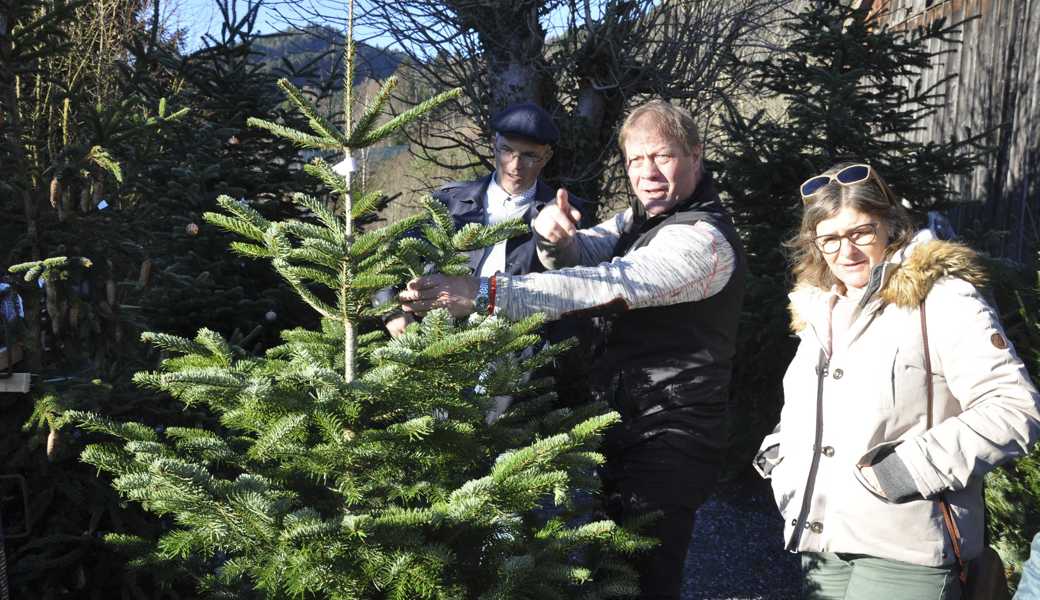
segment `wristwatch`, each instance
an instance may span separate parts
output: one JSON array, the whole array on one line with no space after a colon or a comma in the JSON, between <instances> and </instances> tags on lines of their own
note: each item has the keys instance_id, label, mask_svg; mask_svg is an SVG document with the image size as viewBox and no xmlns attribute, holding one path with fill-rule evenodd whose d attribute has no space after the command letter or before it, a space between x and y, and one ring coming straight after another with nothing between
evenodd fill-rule
<instances>
[{"instance_id":1,"label":"wristwatch","mask_svg":"<svg viewBox=\"0 0 1040 600\"><path fill-rule=\"evenodd\" d=\"M480 313L487 313L490 301L490 285L489 278L480 276L478 290L474 302L475 312Z\"/></svg>"}]
</instances>

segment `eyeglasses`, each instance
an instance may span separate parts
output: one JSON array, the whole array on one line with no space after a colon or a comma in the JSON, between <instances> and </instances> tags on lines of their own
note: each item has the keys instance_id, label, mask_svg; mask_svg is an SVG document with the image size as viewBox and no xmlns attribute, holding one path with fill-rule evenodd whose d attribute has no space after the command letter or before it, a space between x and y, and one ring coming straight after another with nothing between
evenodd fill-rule
<instances>
[{"instance_id":1,"label":"eyeglasses","mask_svg":"<svg viewBox=\"0 0 1040 600\"><path fill-rule=\"evenodd\" d=\"M833 174L825 174L812 177L801 184L800 193L804 205L812 204L812 198L822 189L832 181L844 186L860 183L873 177L891 203L891 198L872 167L866 164L855 164L846 167Z\"/></svg>"},{"instance_id":2,"label":"eyeglasses","mask_svg":"<svg viewBox=\"0 0 1040 600\"><path fill-rule=\"evenodd\" d=\"M851 244L858 246L868 246L875 242L877 238L879 223L868 223L857 227L841 235L835 234L830 234L814 237L813 242L820 251L825 254L832 254L838 252L841 247L841 243L843 239L848 239Z\"/></svg>"},{"instance_id":3,"label":"eyeglasses","mask_svg":"<svg viewBox=\"0 0 1040 600\"><path fill-rule=\"evenodd\" d=\"M501 161L507 163L517 158L522 166L527 167L531 167L536 165L547 159L546 155L539 154L532 152L522 152L500 143L495 144L495 150Z\"/></svg>"}]
</instances>

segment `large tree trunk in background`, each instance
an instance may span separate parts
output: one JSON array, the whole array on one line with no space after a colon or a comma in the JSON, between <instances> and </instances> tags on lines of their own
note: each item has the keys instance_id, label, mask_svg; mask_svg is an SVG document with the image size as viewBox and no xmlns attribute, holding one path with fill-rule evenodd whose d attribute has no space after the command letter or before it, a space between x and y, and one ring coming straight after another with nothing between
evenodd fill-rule
<instances>
[{"instance_id":1,"label":"large tree trunk in background","mask_svg":"<svg viewBox=\"0 0 1040 600\"><path fill-rule=\"evenodd\" d=\"M409 56L407 77L432 90L462 87L463 99L445 108L442 117L408 132L411 150L443 171L481 171L492 168L489 117L508 104L530 100L551 112L561 129L561 140L542 177L552 184L562 185L590 200L613 206L625 203L624 174L614 136L627 110L650 98L663 98L692 109L700 125L707 126L720 98L744 87L741 56L765 49L764 36L789 0L576 0L399 0L391 4L380 0L360 0L363 26L395 40L390 47ZM310 14L311 22L339 23L339 7L329 2L327 11L317 10ZM418 102L403 93L397 100L407 107Z\"/></svg>"},{"instance_id":2,"label":"large tree trunk in background","mask_svg":"<svg viewBox=\"0 0 1040 600\"><path fill-rule=\"evenodd\" d=\"M485 50L489 98L489 115L493 114L512 104L530 100L544 106L552 100L552 79L545 73L543 56L545 32L538 18L537 7L519 4L511 10L496 12L495 18L489 20L481 18L472 22Z\"/></svg>"}]
</instances>

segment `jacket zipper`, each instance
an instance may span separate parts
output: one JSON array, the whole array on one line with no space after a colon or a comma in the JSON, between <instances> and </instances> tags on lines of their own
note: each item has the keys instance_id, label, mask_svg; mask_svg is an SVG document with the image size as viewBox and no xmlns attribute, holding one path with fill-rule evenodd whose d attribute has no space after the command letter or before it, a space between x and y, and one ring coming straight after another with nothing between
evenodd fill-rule
<instances>
[{"instance_id":1,"label":"jacket zipper","mask_svg":"<svg viewBox=\"0 0 1040 600\"><path fill-rule=\"evenodd\" d=\"M829 371L829 360L825 351L821 348L817 369L818 379L816 419L815 437L811 465L803 495L800 512L793 531L791 539L787 545L786 550L792 552L797 551L803 529L806 527L813 491L821 454L823 419L822 413L823 407L823 390L824 380Z\"/></svg>"}]
</instances>

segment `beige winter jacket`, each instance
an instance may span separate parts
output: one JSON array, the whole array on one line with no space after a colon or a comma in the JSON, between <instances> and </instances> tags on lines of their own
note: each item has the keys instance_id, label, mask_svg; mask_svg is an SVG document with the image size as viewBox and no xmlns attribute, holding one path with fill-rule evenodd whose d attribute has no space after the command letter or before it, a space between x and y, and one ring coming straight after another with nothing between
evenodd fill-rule
<instances>
[{"instance_id":1,"label":"beige winter jacket","mask_svg":"<svg viewBox=\"0 0 1040 600\"><path fill-rule=\"evenodd\" d=\"M944 491L959 524L964 559L971 559L983 548L983 504L981 494L983 475L999 463L1023 454L1040 434L1040 398L990 306L975 287L985 279L974 252L961 245L930 240L913 246L892 261L876 268L863 301L848 330L838 338L841 347L829 348L828 321L835 293L814 288L795 289L790 295L794 328L801 342L783 381L785 400L778 429L764 440L756 465L771 480L776 500L786 522L785 542L790 551L851 552L930 566L952 564L954 557L938 504L932 498ZM857 480L856 465L869 453L892 442L925 499L896 504L875 495ZM926 388L919 306L924 297L934 388L933 429L926 430Z\"/></svg>"}]
</instances>

